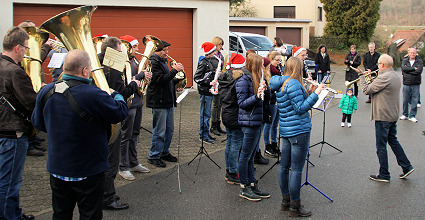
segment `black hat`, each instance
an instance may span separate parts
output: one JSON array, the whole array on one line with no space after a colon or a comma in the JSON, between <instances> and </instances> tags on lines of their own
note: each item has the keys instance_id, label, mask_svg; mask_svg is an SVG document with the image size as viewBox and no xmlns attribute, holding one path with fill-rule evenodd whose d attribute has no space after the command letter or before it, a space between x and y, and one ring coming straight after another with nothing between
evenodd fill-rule
<instances>
[{"instance_id":1,"label":"black hat","mask_svg":"<svg viewBox=\"0 0 425 220\"><path fill-rule=\"evenodd\" d=\"M164 47L172 46L171 45L171 44L167 42L162 40L162 43Z\"/></svg>"}]
</instances>

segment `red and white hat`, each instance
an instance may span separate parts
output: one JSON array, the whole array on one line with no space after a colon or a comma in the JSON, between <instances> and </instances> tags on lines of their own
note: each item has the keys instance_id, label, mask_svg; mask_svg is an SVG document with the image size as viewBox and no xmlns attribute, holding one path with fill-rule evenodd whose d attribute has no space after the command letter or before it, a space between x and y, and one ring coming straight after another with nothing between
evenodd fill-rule
<instances>
[{"instance_id":1,"label":"red and white hat","mask_svg":"<svg viewBox=\"0 0 425 220\"><path fill-rule=\"evenodd\" d=\"M125 40L129 42L131 46L133 46L137 44L139 44L138 40L134 37L130 35L125 35L120 37L121 40Z\"/></svg>"},{"instance_id":2,"label":"red and white hat","mask_svg":"<svg viewBox=\"0 0 425 220\"><path fill-rule=\"evenodd\" d=\"M100 34L93 36L93 38L106 38L110 37L106 34Z\"/></svg>"},{"instance_id":3,"label":"red and white hat","mask_svg":"<svg viewBox=\"0 0 425 220\"><path fill-rule=\"evenodd\" d=\"M294 57L295 57L301 53L302 51L306 51L306 49L300 46L301 47L294 47L292 52Z\"/></svg>"},{"instance_id":4,"label":"red and white hat","mask_svg":"<svg viewBox=\"0 0 425 220\"><path fill-rule=\"evenodd\" d=\"M227 65L226 69L235 68L240 68L244 67L246 62L245 63L245 59L241 54L233 53L232 53Z\"/></svg>"},{"instance_id":5,"label":"red and white hat","mask_svg":"<svg viewBox=\"0 0 425 220\"><path fill-rule=\"evenodd\" d=\"M201 47L204 51L205 55L208 55L212 53L216 50L216 46L210 42L206 42L202 44Z\"/></svg>"}]
</instances>

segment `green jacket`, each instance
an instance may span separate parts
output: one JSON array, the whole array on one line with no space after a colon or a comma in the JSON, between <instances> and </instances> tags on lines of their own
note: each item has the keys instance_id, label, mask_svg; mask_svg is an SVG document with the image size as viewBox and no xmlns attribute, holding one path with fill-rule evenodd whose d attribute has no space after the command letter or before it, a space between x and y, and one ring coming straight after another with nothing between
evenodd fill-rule
<instances>
[{"instance_id":1,"label":"green jacket","mask_svg":"<svg viewBox=\"0 0 425 220\"><path fill-rule=\"evenodd\" d=\"M344 94L340 101L339 106L338 108L342 109L342 113L349 114L353 114L353 110L356 111L357 109L357 99L353 94L351 97L346 94Z\"/></svg>"}]
</instances>

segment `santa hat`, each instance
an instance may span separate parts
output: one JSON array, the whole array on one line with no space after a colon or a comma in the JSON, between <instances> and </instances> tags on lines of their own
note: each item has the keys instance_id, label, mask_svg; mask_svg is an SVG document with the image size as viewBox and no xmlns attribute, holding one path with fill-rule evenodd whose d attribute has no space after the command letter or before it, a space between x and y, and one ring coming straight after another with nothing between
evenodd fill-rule
<instances>
[{"instance_id":1,"label":"santa hat","mask_svg":"<svg viewBox=\"0 0 425 220\"><path fill-rule=\"evenodd\" d=\"M240 54L232 53L227 65L226 69L230 69L230 67L235 68L241 68L245 66L245 58Z\"/></svg>"},{"instance_id":2,"label":"santa hat","mask_svg":"<svg viewBox=\"0 0 425 220\"><path fill-rule=\"evenodd\" d=\"M301 47L294 47L292 52L294 57L295 57L301 53L302 51L306 51L306 49L300 46Z\"/></svg>"},{"instance_id":3,"label":"santa hat","mask_svg":"<svg viewBox=\"0 0 425 220\"><path fill-rule=\"evenodd\" d=\"M212 53L216 50L216 46L210 42L207 42L203 43L201 47L204 51L205 55L208 55Z\"/></svg>"},{"instance_id":4,"label":"santa hat","mask_svg":"<svg viewBox=\"0 0 425 220\"><path fill-rule=\"evenodd\" d=\"M127 41L129 42L131 46L133 46L137 44L139 44L138 40L134 37L130 35L123 35L125 36L121 36L120 39L123 40Z\"/></svg>"},{"instance_id":5,"label":"santa hat","mask_svg":"<svg viewBox=\"0 0 425 220\"><path fill-rule=\"evenodd\" d=\"M108 38L108 35L106 34L100 34L93 36L93 38Z\"/></svg>"}]
</instances>

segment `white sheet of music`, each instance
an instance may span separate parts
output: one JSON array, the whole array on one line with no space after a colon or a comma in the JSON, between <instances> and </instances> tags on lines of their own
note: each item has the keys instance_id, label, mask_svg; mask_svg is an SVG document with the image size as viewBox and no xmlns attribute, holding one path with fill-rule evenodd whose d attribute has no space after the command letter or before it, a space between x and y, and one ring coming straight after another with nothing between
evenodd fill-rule
<instances>
[{"instance_id":1,"label":"white sheet of music","mask_svg":"<svg viewBox=\"0 0 425 220\"><path fill-rule=\"evenodd\" d=\"M107 66L116 70L120 72L123 72L125 66L126 60L126 54L123 53L113 49L114 48L107 47L106 50L103 62L103 65Z\"/></svg>"},{"instance_id":2,"label":"white sheet of music","mask_svg":"<svg viewBox=\"0 0 425 220\"><path fill-rule=\"evenodd\" d=\"M328 95L329 91L324 89L324 91L323 89L319 95L319 98L317 102L314 104L313 108L318 108L321 103L323 102L324 98Z\"/></svg>"},{"instance_id":3,"label":"white sheet of music","mask_svg":"<svg viewBox=\"0 0 425 220\"><path fill-rule=\"evenodd\" d=\"M49 63L47 67L50 68L61 68L62 65L64 61L64 59L67 54L68 53L54 53L51 58Z\"/></svg>"}]
</instances>

